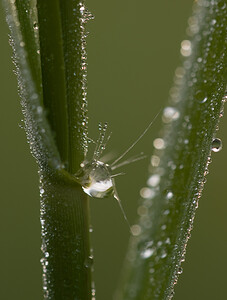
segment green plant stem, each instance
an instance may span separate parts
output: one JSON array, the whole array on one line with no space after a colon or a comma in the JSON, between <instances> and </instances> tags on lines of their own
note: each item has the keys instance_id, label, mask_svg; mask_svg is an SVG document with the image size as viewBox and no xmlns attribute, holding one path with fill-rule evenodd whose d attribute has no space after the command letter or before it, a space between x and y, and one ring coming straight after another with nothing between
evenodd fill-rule
<instances>
[{"instance_id":1,"label":"green plant stem","mask_svg":"<svg viewBox=\"0 0 227 300\"><path fill-rule=\"evenodd\" d=\"M88 213L89 209L88 205L88 200L81 189L78 188L73 181L70 183L63 178L51 176L47 178L40 173L42 179L41 196L41 214L42 236L42 247L43 257L41 261L43 266L43 286L45 299L91 299L91 276L92 258L90 255L90 248L88 236L88 223L89 217ZM42 193L42 188L49 187Z\"/></svg>"},{"instance_id":2,"label":"green plant stem","mask_svg":"<svg viewBox=\"0 0 227 300\"><path fill-rule=\"evenodd\" d=\"M64 53L65 75L67 95L67 106L69 133L68 141L69 145L69 164L68 168L70 173L73 174L80 168L80 164L84 158L84 152L86 151L87 141L87 102L86 98L87 94L87 65L86 42L86 38L85 23L89 20L90 16L82 1L75 0L67 1L62 0L59 1L60 5L62 24L63 45Z\"/></svg>"},{"instance_id":3,"label":"green plant stem","mask_svg":"<svg viewBox=\"0 0 227 300\"><path fill-rule=\"evenodd\" d=\"M161 300L172 299L174 292L174 287L177 282L178 277L182 272L182 263L185 259L186 246L192 230L195 214L208 171L208 165L211 160L212 142L216 133L220 116L222 116L227 80L227 6L226 1L207 1L199 0L195 7L195 12L191 20L192 25L189 29L191 43L185 40L182 44L182 52L186 58L182 66L176 73L174 92L163 114L164 125L160 136L163 140L164 147L157 147L154 154L155 160L152 165L152 172L148 180L148 186L151 196L144 195L141 203L144 213L139 220L138 224L141 231L137 236L131 238L120 285L115 299L120 300ZM167 115L172 112L172 116Z\"/></svg>"},{"instance_id":4,"label":"green plant stem","mask_svg":"<svg viewBox=\"0 0 227 300\"><path fill-rule=\"evenodd\" d=\"M11 43L13 48L19 88L24 117L25 128L31 151L39 166L41 206L42 248L43 283L45 299L75 299L88 300L92 298L91 283L92 258L90 254L89 235L89 211L88 198L71 175L76 172L84 158L87 139L87 120L86 113L87 109L86 92L86 62L84 18L83 1L67 0L67 4L62 0L45 1L37 0L37 9L34 0L26 1L11 1L3 0L7 13L7 19L11 32ZM66 34L68 27L75 33L73 37ZM68 18L68 10L73 11L73 17ZM72 79L72 69L75 73ZM77 44L77 48L72 46Z\"/></svg>"},{"instance_id":5,"label":"green plant stem","mask_svg":"<svg viewBox=\"0 0 227 300\"><path fill-rule=\"evenodd\" d=\"M43 88L43 105L45 108L49 122L53 131L62 162L68 162L68 128L67 105L67 96L65 78L65 70L63 48L63 44L61 22L61 15L60 11L59 0L47 1L38 0L37 2L38 22L40 46L41 64Z\"/></svg>"},{"instance_id":6,"label":"green plant stem","mask_svg":"<svg viewBox=\"0 0 227 300\"><path fill-rule=\"evenodd\" d=\"M44 106L47 110L48 118L55 136L60 155L65 167L71 174L76 172L84 158L84 150L86 146L86 106L85 87L83 79L86 71L81 67L81 56L83 41L82 41L84 30L80 11L81 1L62 1L56 0L51 2L38 0L37 4L39 24L41 61L42 65ZM43 263L44 292L47 299L91 299L91 263L89 239L88 199L83 192L80 186L72 180L64 179L65 173L60 171L60 176L47 175L42 169L40 173L41 181L41 198L42 248L44 254ZM74 38L65 33L74 31ZM70 8L68 15L67 4ZM85 123L82 126L82 119ZM73 13L73 18L69 16Z\"/></svg>"}]
</instances>

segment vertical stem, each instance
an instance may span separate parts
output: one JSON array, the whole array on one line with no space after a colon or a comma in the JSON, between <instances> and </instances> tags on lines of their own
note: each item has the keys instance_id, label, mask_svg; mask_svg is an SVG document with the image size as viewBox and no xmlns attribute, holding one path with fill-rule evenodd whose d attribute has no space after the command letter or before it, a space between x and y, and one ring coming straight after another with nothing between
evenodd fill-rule
<instances>
[{"instance_id":1,"label":"vertical stem","mask_svg":"<svg viewBox=\"0 0 227 300\"><path fill-rule=\"evenodd\" d=\"M37 6L39 25L40 53L41 57L42 80L43 84L43 104L50 124L53 131L62 162L65 163L68 161L68 128L67 103L64 58L63 49L63 45L61 23L59 0L47 1L37 0Z\"/></svg>"},{"instance_id":2,"label":"vertical stem","mask_svg":"<svg viewBox=\"0 0 227 300\"><path fill-rule=\"evenodd\" d=\"M38 0L37 4L39 24L40 44L43 84L44 108L54 133L61 160L65 167L71 174L76 172L83 158L86 145L86 90L82 60L82 54L85 50L82 39L84 32L81 16L81 1L66 1L58 0L48 1ZM46 299L76 299L87 300L91 298L91 267L92 259L90 255L89 234L88 198L77 184L61 170L55 174L52 170L49 174L46 170L40 170L41 188L40 186L41 199L42 250L44 257L42 258L44 295Z\"/></svg>"},{"instance_id":3,"label":"vertical stem","mask_svg":"<svg viewBox=\"0 0 227 300\"><path fill-rule=\"evenodd\" d=\"M88 225L89 216L88 215L88 199L79 187L75 187L75 183L65 182L62 178L50 177L47 178L40 173L42 180L41 195L41 215L42 237L42 247L43 257L41 261L43 266L43 277L44 299L80 299L86 300L91 299L91 275L92 259L90 256L90 251L88 233L89 230ZM47 187L44 192L43 187Z\"/></svg>"}]
</instances>

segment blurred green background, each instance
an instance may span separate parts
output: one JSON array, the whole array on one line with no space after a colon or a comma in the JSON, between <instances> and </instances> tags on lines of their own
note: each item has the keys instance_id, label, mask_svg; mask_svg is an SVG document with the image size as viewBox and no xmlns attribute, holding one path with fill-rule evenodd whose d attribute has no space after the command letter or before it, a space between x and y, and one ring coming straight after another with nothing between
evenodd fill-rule
<instances>
[{"instance_id":1,"label":"blurred green background","mask_svg":"<svg viewBox=\"0 0 227 300\"><path fill-rule=\"evenodd\" d=\"M98 121L108 121L110 129L113 133L107 152L119 153L126 149L139 135L167 100L175 69L180 63L179 49L181 40L186 38L185 32L193 1L174 0L148 1L129 0L103 1L99 0L95 1L88 0L87 5L96 18L88 24L89 36L87 40L88 46L88 90L89 112L89 134L93 139L98 135ZM0 86L1 94L0 127L1 145L0 149L1 169L1 203L0 234L1 238L0 255L0 300L42 300L40 254L39 197L37 167L29 151L24 132L20 127L22 117L17 90L17 84L11 60L12 51L8 43L8 29L6 25L2 7L0 13ZM175 299L194 300L226 299L227 239L227 192L225 188L227 163L225 144L227 137L227 118L222 119L218 135L224 142L224 149L219 153L213 154L208 180L198 209L191 240L189 242L184 270L177 285ZM93 230L92 236L95 261L95 271L94 275L98 300L112 299L112 295L117 282L127 246L129 235L128 229L115 199L91 199L91 215ZM139 191L146 182L148 159L124 168L127 174L117 180L118 190L130 222L134 223L137 215L136 210ZM135 148L131 154L143 151L147 154L151 154L153 138L157 137L161 122L159 119Z\"/></svg>"}]
</instances>

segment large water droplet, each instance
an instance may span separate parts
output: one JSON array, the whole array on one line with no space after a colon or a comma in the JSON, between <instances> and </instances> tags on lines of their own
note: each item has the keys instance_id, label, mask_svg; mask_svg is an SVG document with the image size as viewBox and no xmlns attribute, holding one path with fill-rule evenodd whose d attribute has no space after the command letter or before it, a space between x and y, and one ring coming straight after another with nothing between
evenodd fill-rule
<instances>
[{"instance_id":1,"label":"large water droplet","mask_svg":"<svg viewBox=\"0 0 227 300\"><path fill-rule=\"evenodd\" d=\"M215 138L214 140L213 138L212 145L212 151L215 152L219 152L222 148L222 143L221 139L217 138Z\"/></svg>"}]
</instances>

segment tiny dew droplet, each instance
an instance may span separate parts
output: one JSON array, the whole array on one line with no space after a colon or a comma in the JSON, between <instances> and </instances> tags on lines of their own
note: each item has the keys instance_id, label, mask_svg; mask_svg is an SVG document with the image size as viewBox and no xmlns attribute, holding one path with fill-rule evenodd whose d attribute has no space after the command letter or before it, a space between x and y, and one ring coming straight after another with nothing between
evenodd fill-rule
<instances>
[{"instance_id":1,"label":"tiny dew droplet","mask_svg":"<svg viewBox=\"0 0 227 300\"><path fill-rule=\"evenodd\" d=\"M36 22L33 23L33 28L36 30L38 30L38 23Z\"/></svg>"},{"instance_id":2,"label":"tiny dew droplet","mask_svg":"<svg viewBox=\"0 0 227 300\"><path fill-rule=\"evenodd\" d=\"M195 95L196 102L197 101L200 103L205 103L207 101L208 97L207 96L203 91L199 90L198 90Z\"/></svg>"},{"instance_id":3,"label":"tiny dew droplet","mask_svg":"<svg viewBox=\"0 0 227 300\"><path fill-rule=\"evenodd\" d=\"M219 152L222 148L222 143L221 139L217 138L215 138L214 140L213 138L212 145L212 151L215 152Z\"/></svg>"}]
</instances>

